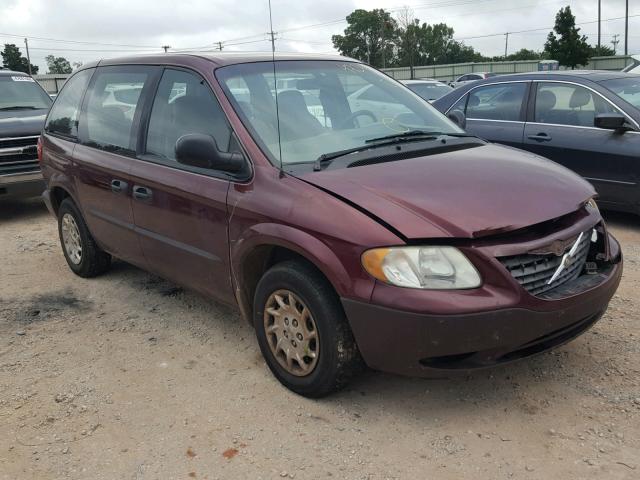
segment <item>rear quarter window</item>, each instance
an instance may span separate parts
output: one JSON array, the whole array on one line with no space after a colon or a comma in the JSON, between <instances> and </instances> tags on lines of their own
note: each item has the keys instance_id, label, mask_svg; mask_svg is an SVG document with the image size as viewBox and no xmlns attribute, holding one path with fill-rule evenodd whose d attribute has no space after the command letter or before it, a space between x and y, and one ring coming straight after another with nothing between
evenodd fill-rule
<instances>
[{"instance_id":1,"label":"rear quarter window","mask_svg":"<svg viewBox=\"0 0 640 480\"><path fill-rule=\"evenodd\" d=\"M45 132L73 138L77 138L78 132L78 120L82 99L88 83L94 70L90 69L78 72L67 81L58 95L51 109L46 121L45 128Z\"/></svg>"}]
</instances>

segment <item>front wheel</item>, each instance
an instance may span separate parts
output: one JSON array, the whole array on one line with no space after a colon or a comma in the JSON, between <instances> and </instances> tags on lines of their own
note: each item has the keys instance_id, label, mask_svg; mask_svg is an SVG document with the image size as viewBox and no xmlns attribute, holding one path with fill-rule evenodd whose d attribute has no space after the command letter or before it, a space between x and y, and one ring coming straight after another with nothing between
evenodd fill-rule
<instances>
[{"instance_id":1,"label":"front wheel","mask_svg":"<svg viewBox=\"0 0 640 480\"><path fill-rule=\"evenodd\" d=\"M284 386L301 395L309 397L320 397L341 389L362 367L362 360L338 298L329 282L311 266L299 261L287 261L276 265L266 272L258 284L254 300L254 322L260 349L271 371Z\"/></svg>"}]
</instances>

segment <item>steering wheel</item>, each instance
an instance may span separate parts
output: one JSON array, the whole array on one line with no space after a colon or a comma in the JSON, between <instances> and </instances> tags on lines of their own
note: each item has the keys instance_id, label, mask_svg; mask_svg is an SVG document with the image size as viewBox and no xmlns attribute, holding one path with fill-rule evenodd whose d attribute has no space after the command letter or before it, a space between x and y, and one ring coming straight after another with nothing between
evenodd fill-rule
<instances>
[{"instance_id":1,"label":"steering wheel","mask_svg":"<svg viewBox=\"0 0 640 480\"><path fill-rule=\"evenodd\" d=\"M337 129L341 129L349 125L352 121L361 116L366 116L370 118L375 122L379 121L378 120L374 113L369 110L364 109L362 110L358 110L352 113L337 124L336 127Z\"/></svg>"}]
</instances>

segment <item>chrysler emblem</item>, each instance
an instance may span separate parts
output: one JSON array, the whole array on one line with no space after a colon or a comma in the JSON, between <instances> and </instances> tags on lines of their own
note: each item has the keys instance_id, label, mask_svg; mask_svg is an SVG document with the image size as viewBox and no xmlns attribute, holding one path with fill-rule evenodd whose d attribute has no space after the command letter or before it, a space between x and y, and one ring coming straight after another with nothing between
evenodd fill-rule
<instances>
[{"instance_id":1,"label":"chrysler emblem","mask_svg":"<svg viewBox=\"0 0 640 480\"><path fill-rule=\"evenodd\" d=\"M577 238L568 252L564 254L560 263L560 264L547 283L548 285L554 282L566 268L570 266L574 263L575 259L575 255L579 247L581 241L584 235L583 231Z\"/></svg>"}]
</instances>

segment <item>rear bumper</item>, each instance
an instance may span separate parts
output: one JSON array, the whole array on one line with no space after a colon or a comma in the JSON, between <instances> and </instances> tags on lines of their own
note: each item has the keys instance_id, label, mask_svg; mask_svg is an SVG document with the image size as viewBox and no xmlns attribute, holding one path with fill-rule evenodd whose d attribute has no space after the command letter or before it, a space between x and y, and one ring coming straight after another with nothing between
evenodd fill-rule
<instances>
[{"instance_id":1,"label":"rear bumper","mask_svg":"<svg viewBox=\"0 0 640 480\"><path fill-rule=\"evenodd\" d=\"M344 309L365 362L373 369L412 376L440 376L456 371L464 371L501 364L530 356L559 346L575 338L597 322L605 311L620 282L623 267L621 260L600 275L596 283L592 278L583 292L572 296L570 307L564 300L562 308L540 311L523 308L509 308L462 315L434 315L402 311L348 299L341 299Z\"/></svg>"},{"instance_id":2,"label":"rear bumper","mask_svg":"<svg viewBox=\"0 0 640 480\"><path fill-rule=\"evenodd\" d=\"M32 172L12 175L0 175L0 198L17 197L31 197L41 195L46 188L41 171L36 172Z\"/></svg>"}]
</instances>

